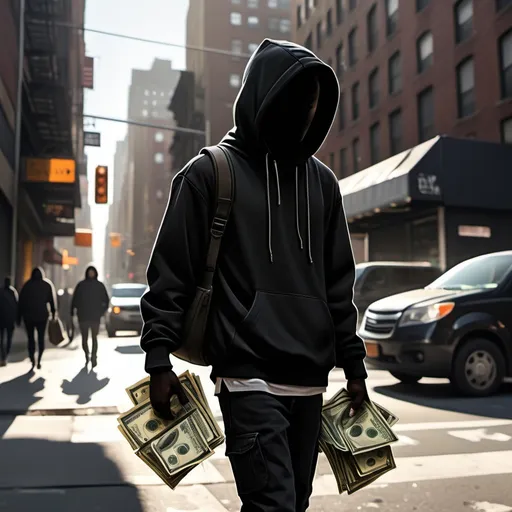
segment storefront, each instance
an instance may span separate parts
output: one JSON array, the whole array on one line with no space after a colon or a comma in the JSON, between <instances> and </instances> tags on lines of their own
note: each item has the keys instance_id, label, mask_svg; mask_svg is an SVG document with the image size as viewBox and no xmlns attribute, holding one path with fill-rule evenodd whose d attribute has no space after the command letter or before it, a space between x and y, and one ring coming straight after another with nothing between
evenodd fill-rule
<instances>
[{"instance_id":1,"label":"storefront","mask_svg":"<svg viewBox=\"0 0 512 512\"><path fill-rule=\"evenodd\" d=\"M512 146L439 136L340 181L346 214L352 236L367 236L367 255L369 261L427 261L446 269L465 259L488 252L512 249Z\"/></svg>"}]
</instances>

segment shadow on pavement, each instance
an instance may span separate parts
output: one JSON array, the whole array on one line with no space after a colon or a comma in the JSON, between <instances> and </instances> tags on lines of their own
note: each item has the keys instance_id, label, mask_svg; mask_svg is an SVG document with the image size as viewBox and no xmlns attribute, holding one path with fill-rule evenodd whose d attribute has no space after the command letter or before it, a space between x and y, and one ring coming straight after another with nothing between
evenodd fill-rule
<instances>
[{"instance_id":1,"label":"shadow on pavement","mask_svg":"<svg viewBox=\"0 0 512 512\"><path fill-rule=\"evenodd\" d=\"M64 394L69 395L76 395L77 397L76 404L87 404L91 399L93 394L99 391L108 385L110 379L106 377L100 380L94 370L89 371L84 367L71 381L63 380L61 387Z\"/></svg>"},{"instance_id":2,"label":"shadow on pavement","mask_svg":"<svg viewBox=\"0 0 512 512\"><path fill-rule=\"evenodd\" d=\"M512 384L504 384L498 394L482 398L474 398L457 396L450 384L444 382L437 384L424 384L420 382L413 385L406 385L402 383L384 386L376 386L373 390L377 393L406 402L427 407L455 412L501 419L512 419Z\"/></svg>"},{"instance_id":3,"label":"shadow on pavement","mask_svg":"<svg viewBox=\"0 0 512 512\"><path fill-rule=\"evenodd\" d=\"M0 465L0 511L30 512L35 511L68 512L112 512L116 511L131 512L143 512L137 488L125 481L117 464L101 446L91 443L75 443L21 438L1 441L2 460L10 462Z\"/></svg>"},{"instance_id":4,"label":"shadow on pavement","mask_svg":"<svg viewBox=\"0 0 512 512\"><path fill-rule=\"evenodd\" d=\"M41 397L34 396L44 389L45 378L39 377L32 381L30 380L35 374L31 371L4 383L0 384L0 412L8 413L4 417L0 416L0 438L4 435L14 419L13 413L22 413L27 411L29 407L41 400Z\"/></svg>"},{"instance_id":5,"label":"shadow on pavement","mask_svg":"<svg viewBox=\"0 0 512 512\"><path fill-rule=\"evenodd\" d=\"M125 355L132 354L141 354L144 352L143 351L138 343L137 345L117 346L115 350L120 353Z\"/></svg>"}]
</instances>

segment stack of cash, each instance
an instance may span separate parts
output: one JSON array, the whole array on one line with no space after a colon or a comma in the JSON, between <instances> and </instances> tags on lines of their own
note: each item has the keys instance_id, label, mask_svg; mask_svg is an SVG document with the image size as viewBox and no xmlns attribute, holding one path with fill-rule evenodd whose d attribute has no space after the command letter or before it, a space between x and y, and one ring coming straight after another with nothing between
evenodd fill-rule
<instances>
[{"instance_id":1,"label":"stack of cash","mask_svg":"<svg viewBox=\"0 0 512 512\"><path fill-rule=\"evenodd\" d=\"M340 495L346 491L351 494L375 481L384 474L396 467L390 444L399 440L390 428L399 420L393 414L381 406L371 401L366 401L353 417L349 417L351 399L347 391L343 389L325 403L322 410L322 426L319 445L321 450L325 453L334 474Z\"/></svg>"},{"instance_id":2,"label":"stack of cash","mask_svg":"<svg viewBox=\"0 0 512 512\"><path fill-rule=\"evenodd\" d=\"M172 489L194 468L213 454L213 450L224 442L224 436L211 412L199 377L186 371L179 378L189 401L186 405L181 405L176 395L171 398L171 410L174 414L174 420L163 420L155 415L149 399L149 376L126 389L134 407L118 417L118 429L138 456Z\"/></svg>"}]
</instances>

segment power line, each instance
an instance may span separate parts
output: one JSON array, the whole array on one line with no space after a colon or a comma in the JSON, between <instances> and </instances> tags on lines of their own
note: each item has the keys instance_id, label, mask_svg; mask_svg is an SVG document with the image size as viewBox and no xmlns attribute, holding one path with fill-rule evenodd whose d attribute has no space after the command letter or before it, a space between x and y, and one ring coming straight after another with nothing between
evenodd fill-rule
<instances>
[{"instance_id":1,"label":"power line","mask_svg":"<svg viewBox=\"0 0 512 512\"><path fill-rule=\"evenodd\" d=\"M63 22L54 22L55 25L75 30L94 33L108 36L115 37L164 46L179 48L183 48L190 50L241 58L250 58L252 54L231 52L231 51L205 47L200 47L189 45L184 45L157 40L149 39L133 36L85 27Z\"/></svg>"}]
</instances>

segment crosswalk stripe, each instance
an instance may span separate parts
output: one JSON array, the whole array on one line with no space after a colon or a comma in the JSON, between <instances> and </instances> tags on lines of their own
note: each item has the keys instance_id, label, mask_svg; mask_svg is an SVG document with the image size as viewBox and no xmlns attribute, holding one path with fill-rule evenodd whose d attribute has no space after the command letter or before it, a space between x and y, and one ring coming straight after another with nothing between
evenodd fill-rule
<instances>
[{"instance_id":1,"label":"crosswalk stripe","mask_svg":"<svg viewBox=\"0 0 512 512\"><path fill-rule=\"evenodd\" d=\"M512 474L512 450L499 452L499 464L497 460L497 452L487 452L452 455L442 455L396 458L397 468L381 477L376 485L380 486L390 484L446 479ZM325 496L338 494L336 482L333 475L322 475L315 479L313 496Z\"/></svg>"},{"instance_id":2,"label":"crosswalk stripe","mask_svg":"<svg viewBox=\"0 0 512 512\"><path fill-rule=\"evenodd\" d=\"M422 423L396 424L393 428L393 432L406 432L430 430L441 430L475 428L482 428L508 425L512 425L512 420L500 419L493 419L487 420L483 419L481 420L453 421L447 422L426 422Z\"/></svg>"}]
</instances>

